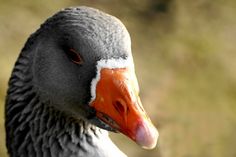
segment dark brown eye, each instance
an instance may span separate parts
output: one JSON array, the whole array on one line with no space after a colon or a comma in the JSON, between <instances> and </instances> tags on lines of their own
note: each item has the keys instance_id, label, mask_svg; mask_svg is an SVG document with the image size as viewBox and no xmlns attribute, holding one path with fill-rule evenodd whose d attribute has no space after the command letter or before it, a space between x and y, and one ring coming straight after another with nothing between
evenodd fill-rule
<instances>
[{"instance_id":1,"label":"dark brown eye","mask_svg":"<svg viewBox=\"0 0 236 157\"><path fill-rule=\"evenodd\" d=\"M67 53L68 56L71 60L72 61L77 64L82 64L83 62L83 61L80 55L78 54L80 53L78 53L73 49L72 48L68 50Z\"/></svg>"}]
</instances>

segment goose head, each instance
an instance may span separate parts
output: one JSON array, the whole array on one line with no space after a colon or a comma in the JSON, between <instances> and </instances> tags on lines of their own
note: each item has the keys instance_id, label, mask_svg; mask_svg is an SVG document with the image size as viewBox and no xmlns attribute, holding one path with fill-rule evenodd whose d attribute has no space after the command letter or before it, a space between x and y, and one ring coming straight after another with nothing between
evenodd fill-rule
<instances>
[{"instance_id":1,"label":"goose head","mask_svg":"<svg viewBox=\"0 0 236 157\"><path fill-rule=\"evenodd\" d=\"M42 25L34 42L34 56L32 61L33 81L40 100L58 110L75 119L82 119L99 127L109 131L120 132L127 136L141 146L148 149L154 148L158 137L158 133L144 109L139 96L139 89L137 79L135 73L133 60L131 50L131 43L129 34L124 25L116 18L98 10L86 7L78 7L76 8L69 8L61 11L50 18Z\"/></svg>"}]
</instances>

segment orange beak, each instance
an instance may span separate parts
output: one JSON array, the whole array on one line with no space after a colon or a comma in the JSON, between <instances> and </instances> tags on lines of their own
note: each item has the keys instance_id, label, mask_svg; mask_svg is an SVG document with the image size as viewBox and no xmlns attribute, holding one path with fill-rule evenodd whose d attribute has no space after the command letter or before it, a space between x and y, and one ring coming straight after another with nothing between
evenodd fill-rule
<instances>
[{"instance_id":1,"label":"orange beak","mask_svg":"<svg viewBox=\"0 0 236 157\"><path fill-rule=\"evenodd\" d=\"M134 71L128 68L119 68L113 69L103 68L100 72L100 79L97 83L96 88L96 96L95 100L91 102L91 106L95 108L96 112L96 116L111 127L119 131L127 136L143 147L149 149L153 149L156 145L158 136L158 132L147 115L142 106L140 99L138 95L138 85L136 77Z\"/></svg>"}]
</instances>

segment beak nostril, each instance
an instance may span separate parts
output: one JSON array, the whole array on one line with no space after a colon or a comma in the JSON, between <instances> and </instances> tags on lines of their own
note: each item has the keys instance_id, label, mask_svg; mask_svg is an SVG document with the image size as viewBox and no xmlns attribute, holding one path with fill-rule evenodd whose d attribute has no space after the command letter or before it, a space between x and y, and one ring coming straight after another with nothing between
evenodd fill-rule
<instances>
[{"instance_id":1,"label":"beak nostril","mask_svg":"<svg viewBox=\"0 0 236 157\"><path fill-rule=\"evenodd\" d=\"M125 104L121 104L123 103L119 101L115 101L113 104L115 108L119 113L120 114L124 114L127 110L127 106Z\"/></svg>"}]
</instances>

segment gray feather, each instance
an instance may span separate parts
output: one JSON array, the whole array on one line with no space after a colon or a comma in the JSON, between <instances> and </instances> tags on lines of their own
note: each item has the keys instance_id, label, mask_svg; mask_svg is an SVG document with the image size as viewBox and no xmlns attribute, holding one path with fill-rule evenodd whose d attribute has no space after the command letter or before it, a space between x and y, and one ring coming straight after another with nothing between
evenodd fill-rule
<instances>
[{"instance_id":1,"label":"gray feather","mask_svg":"<svg viewBox=\"0 0 236 157\"><path fill-rule=\"evenodd\" d=\"M18 58L9 81L9 87L6 99L5 115L6 137L7 147L10 157L97 157L120 156L124 155L114 146L107 135L97 127L90 124L86 121L77 117L76 118L66 112L64 112L55 107L53 100L44 98L39 90L42 87L35 83L35 74L39 72L44 72L43 70L39 71L35 71L36 57L40 48L39 45L43 37L48 30L59 30L71 28L72 32L79 29L83 35L90 34L87 38L96 41L97 45L93 45L88 43L87 47L92 47L100 52L99 56L94 56L87 54L92 59L96 60L104 56L105 58L122 56L125 57L131 52L125 52L122 48L123 44L122 40L127 33L123 25L116 19L95 9L82 7L76 8L69 8L61 11L46 21L36 33L32 34L26 43ZM89 96L83 98L83 103L89 100ZM103 145L104 141L108 141L109 145ZM44 62L40 62L40 66L44 66ZM53 54L47 53L48 57ZM85 47L80 47L82 51ZM93 76L94 72L88 76Z\"/></svg>"}]
</instances>

